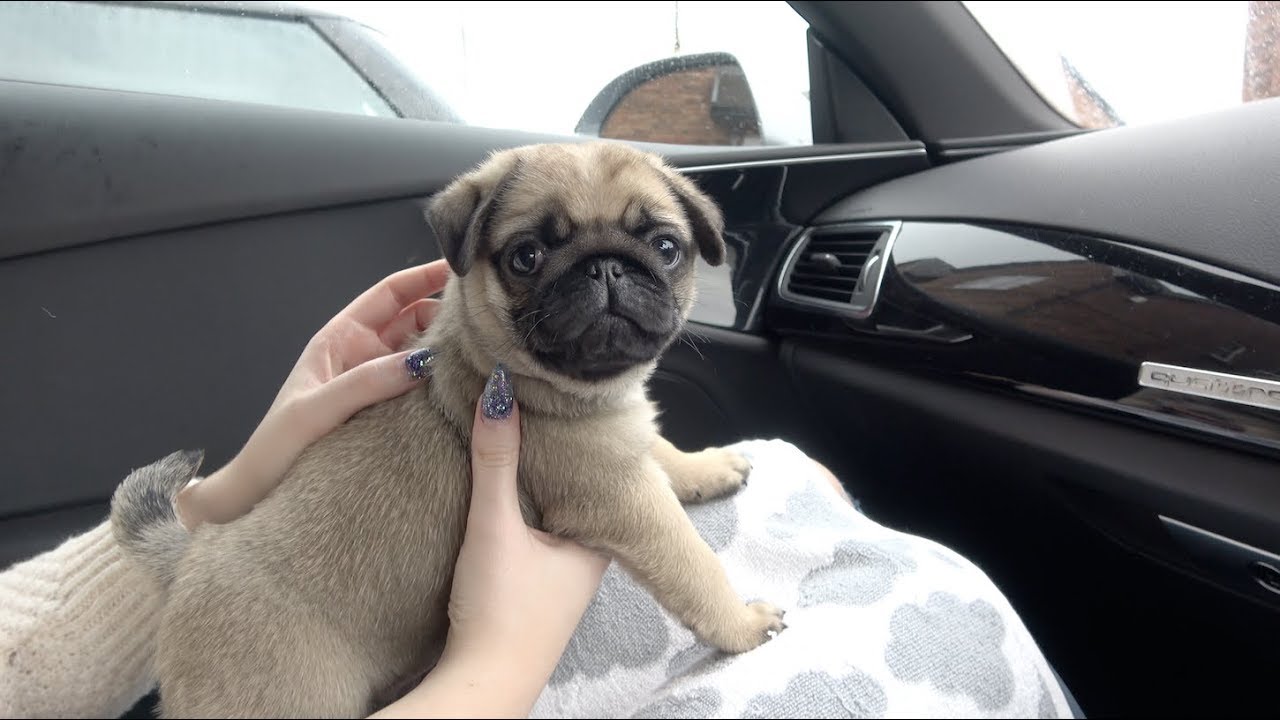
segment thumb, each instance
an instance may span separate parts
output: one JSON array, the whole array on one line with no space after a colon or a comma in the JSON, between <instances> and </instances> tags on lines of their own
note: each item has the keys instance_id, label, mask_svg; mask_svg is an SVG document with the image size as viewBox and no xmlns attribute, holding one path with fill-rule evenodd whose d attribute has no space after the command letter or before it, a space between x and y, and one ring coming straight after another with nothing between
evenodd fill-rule
<instances>
[{"instance_id":1,"label":"thumb","mask_svg":"<svg viewBox=\"0 0 1280 720\"><path fill-rule=\"evenodd\" d=\"M520 421L509 373L500 363L491 374L475 412L471 443L472 465L472 499L469 513L468 528L483 525L497 527L514 521L524 525L518 500L517 481L520 450Z\"/></svg>"},{"instance_id":2,"label":"thumb","mask_svg":"<svg viewBox=\"0 0 1280 720\"><path fill-rule=\"evenodd\" d=\"M429 374L432 354L427 348L384 355L357 365L315 389L307 401L307 412L320 434L326 433L344 422L361 410L376 403L396 397L410 390Z\"/></svg>"}]
</instances>

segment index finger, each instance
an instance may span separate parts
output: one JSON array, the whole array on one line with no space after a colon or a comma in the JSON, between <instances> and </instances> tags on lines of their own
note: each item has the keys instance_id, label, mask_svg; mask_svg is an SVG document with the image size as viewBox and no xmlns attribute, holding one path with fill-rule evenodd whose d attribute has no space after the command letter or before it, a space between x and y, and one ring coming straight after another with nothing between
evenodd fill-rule
<instances>
[{"instance_id":1,"label":"index finger","mask_svg":"<svg viewBox=\"0 0 1280 720\"><path fill-rule=\"evenodd\" d=\"M343 318L352 320L377 332L398 316L401 310L415 302L443 290L448 280L449 268L445 260L441 259L426 264L402 270L388 276L353 300L335 319Z\"/></svg>"}]
</instances>

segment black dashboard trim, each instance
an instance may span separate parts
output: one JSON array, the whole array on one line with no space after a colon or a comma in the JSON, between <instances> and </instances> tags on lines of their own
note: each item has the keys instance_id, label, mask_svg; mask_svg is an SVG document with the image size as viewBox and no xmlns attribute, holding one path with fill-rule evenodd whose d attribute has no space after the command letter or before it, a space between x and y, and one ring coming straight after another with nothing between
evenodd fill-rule
<instances>
[{"instance_id":1,"label":"black dashboard trim","mask_svg":"<svg viewBox=\"0 0 1280 720\"><path fill-rule=\"evenodd\" d=\"M1280 284L1280 171L1280 98L1250 102L1230 109L1167 122L1110 129L1081 134L944 165L891 181L844 198L815 219L815 224L881 219L1005 222L1107 237L1226 269L1274 284Z\"/></svg>"},{"instance_id":2,"label":"black dashboard trim","mask_svg":"<svg viewBox=\"0 0 1280 720\"><path fill-rule=\"evenodd\" d=\"M1280 411L1239 400L1231 393L1256 393L1264 381L1217 389L1218 397L1140 382L1142 370L1150 362L1192 369L1194 382L1216 382L1211 378L1240 377L1262 381L1280 380L1280 288L1201 263L1092 235L1015 224L902 220L884 270L880 299L869 319L818 307L799 307L774 292L766 324L773 333L846 349L849 354L1014 395L1280 458Z\"/></svg>"}]
</instances>

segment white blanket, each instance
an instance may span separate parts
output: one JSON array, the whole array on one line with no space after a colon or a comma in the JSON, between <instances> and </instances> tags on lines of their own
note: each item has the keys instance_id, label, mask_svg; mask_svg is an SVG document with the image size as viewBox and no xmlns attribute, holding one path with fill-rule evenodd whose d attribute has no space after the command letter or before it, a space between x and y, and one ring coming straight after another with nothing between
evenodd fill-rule
<instances>
[{"instance_id":1,"label":"white blanket","mask_svg":"<svg viewBox=\"0 0 1280 720\"><path fill-rule=\"evenodd\" d=\"M786 610L787 630L756 650L732 657L700 644L617 565L611 566L531 717L740 718L923 717L1072 717L1072 712L1047 661L1008 601L981 570L955 553L931 541L887 529L859 513L843 499L802 451L782 441L749 441L735 446L754 463L748 486L733 496L688 508L692 520L724 564L732 583L745 600L764 599Z\"/></svg>"}]
</instances>

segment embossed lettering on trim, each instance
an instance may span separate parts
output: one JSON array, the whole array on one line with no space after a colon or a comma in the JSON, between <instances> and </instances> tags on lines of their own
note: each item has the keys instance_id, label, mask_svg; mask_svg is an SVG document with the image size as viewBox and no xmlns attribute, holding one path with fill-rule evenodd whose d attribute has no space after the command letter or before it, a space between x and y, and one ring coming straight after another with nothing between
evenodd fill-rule
<instances>
[{"instance_id":1,"label":"embossed lettering on trim","mask_svg":"<svg viewBox=\"0 0 1280 720\"><path fill-rule=\"evenodd\" d=\"M1148 362L1141 364L1138 382L1141 386L1280 411L1280 382Z\"/></svg>"}]
</instances>

